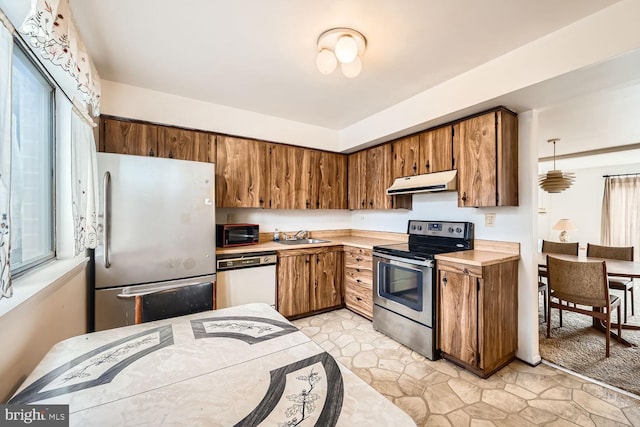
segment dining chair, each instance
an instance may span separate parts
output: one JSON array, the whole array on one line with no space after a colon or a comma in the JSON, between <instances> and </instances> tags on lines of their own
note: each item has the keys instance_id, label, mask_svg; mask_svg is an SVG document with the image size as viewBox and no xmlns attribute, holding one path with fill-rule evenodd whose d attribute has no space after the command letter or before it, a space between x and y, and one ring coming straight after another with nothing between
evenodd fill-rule
<instances>
[{"instance_id":1,"label":"dining chair","mask_svg":"<svg viewBox=\"0 0 640 427\"><path fill-rule=\"evenodd\" d=\"M208 282L157 291L141 295L135 296L135 322L136 324L158 320L210 310L214 309L214 284L209 282Z\"/></svg>"},{"instance_id":2,"label":"dining chair","mask_svg":"<svg viewBox=\"0 0 640 427\"><path fill-rule=\"evenodd\" d=\"M596 245L588 243L587 248L587 257L592 257L628 261L633 261L634 255L634 247L620 247ZM627 299L627 294L629 293L631 297L631 314L634 315L634 283L632 278L613 277L609 276L609 289L622 290L624 294L623 304L624 306L624 322L627 323L627 310L628 306Z\"/></svg>"},{"instance_id":3,"label":"dining chair","mask_svg":"<svg viewBox=\"0 0 640 427\"><path fill-rule=\"evenodd\" d=\"M609 294L609 287L607 279L606 261L566 261L547 255L548 290L547 337L550 338L551 318L551 308L557 308L561 310L571 311L593 317L605 323L606 333L606 357L610 357L610 341L611 311L616 308L618 317L617 328L618 336L621 337L620 306L620 298ZM591 307L591 309L581 308L584 306ZM560 327L562 327L562 320L560 316ZM568 304L574 302L574 307Z\"/></svg>"},{"instance_id":4,"label":"dining chair","mask_svg":"<svg viewBox=\"0 0 640 427\"><path fill-rule=\"evenodd\" d=\"M543 240L542 243L542 253L551 253L573 255L578 256L578 242L571 243L559 242L555 242ZM538 267L538 291L543 297L543 302L544 312L543 317L546 322L547 319L547 297L548 293L547 278L547 271L546 267Z\"/></svg>"}]
</instances>

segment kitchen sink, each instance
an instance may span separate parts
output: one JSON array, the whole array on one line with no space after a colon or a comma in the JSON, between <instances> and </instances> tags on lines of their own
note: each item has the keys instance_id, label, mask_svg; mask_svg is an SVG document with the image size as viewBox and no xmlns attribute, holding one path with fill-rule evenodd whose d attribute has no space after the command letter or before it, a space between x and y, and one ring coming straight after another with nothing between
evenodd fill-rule
<instances>
[{"instance_id":1,"label":"kitchen sink","mask_svg":"<svg viewBox=\"0 0 640 427\"><path fill-rule=\"evenodd\" d=\"M331 241L325 240L311 238L307 238L309 239L304 239L284 240L280 240L279 243L287 245L294 245L307 244L326 243Z\"/></svg>"}]
</instances>

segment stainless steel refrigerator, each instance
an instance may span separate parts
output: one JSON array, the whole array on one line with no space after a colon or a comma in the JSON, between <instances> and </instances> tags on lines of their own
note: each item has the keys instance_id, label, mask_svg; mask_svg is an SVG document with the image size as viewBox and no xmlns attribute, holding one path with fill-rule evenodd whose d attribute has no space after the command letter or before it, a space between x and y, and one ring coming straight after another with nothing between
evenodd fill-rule
<instances>
[{"instance_id":1,"label":"stainless steel refrigerator","mask_svg":"<svg viewBox=\"0 0 640 427\"><path fill-rule=\"evenodd\" d=\"M98 153L98 166L100 181L100 209L98 217L99 244L95 251L95 330L102 330L134 323L134 296L151 292L215 281L215 177L214 164L180 160L106 153Z\"/></svg>"}]
</instances>

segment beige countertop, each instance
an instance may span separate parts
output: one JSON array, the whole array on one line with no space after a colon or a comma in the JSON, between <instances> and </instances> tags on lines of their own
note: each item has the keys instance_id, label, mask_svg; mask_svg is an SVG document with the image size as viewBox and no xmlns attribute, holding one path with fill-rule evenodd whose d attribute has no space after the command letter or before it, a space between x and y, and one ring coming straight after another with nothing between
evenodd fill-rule
<instances>
[{"instance_id":1,"label":"beige countertop","mask_svg":"<svg viewBox=\"0 0 640 427\"><path fill-rule=\"evenodd\" d=\"M382 238L375 236L370 237L366 236L340 235L323 237L312 233L313 237L329 241L325 243L302 244L288 245L272 241L262 242L255 245L251 245L227 248L216 248L216 254L232 254L247 253L267 251L278 251L322 247L341 245L367 249L371 249L375 246L393 244L406 242L406 238L398 237L398 240L394 240L386 236Z\"/></svg>"},{"instance_id":2,"label":"beige countertop","mask_svg":"<svg viewBox=\"0 0 640 427\"><path fill-rule=\"evenodd\" d=\"M436 261L445 261L465 264L482 267L509 261L518 260L520 259L519 254L481 250L470 250L466 251L462 251L436 255Z\"/></svg>"}]
</instances>

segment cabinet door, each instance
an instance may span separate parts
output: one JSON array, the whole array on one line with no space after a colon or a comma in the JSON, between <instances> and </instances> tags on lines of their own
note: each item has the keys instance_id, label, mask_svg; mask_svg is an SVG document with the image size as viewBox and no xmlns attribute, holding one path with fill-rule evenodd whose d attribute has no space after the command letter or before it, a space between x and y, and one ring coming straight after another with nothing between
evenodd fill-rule
<instances>
[{"instance_id":1,"label":"cabinet door","mask_svg":"<svg viewBox=\"0 0 640 427\"><path fill-rule=\"evenodd\" d=\"M112 153L151 156L157 156L158 150L158 126L117 120L109 119L103 119L101 138L101 151Z\"/></svg>"},{"instance_id":2,"label":"cabinet door","mask_svg":"<svg viewBox=\"0 0 640 427\"><path fill-rule=\"evenodd\" d=\"M271 150L270 206L268 207L282 209L302 209L311 207L310 192L311 183L310 160L310 150L296 147L278 144L273 144Z\"/></svg>"},{"instance_id":3,"label":"cabinet door","mask_svg":"<svg viewBox=\"0 0 640 427\"><path fill-rule=\"evenodd\" d=\"M270 152L271 144L264 142L224 136L219 136L217 143L216 193L216 206L221 207L254 207L261 208L268 207L269 198Z\"/></svg>"},{"instance_id":4,"label":"cabinet door","mask_svg":"<svg viewBox=\"0 0 640 427\"><path fill-rule=\"evenodd\" d=\"M310 306L312 311L338 306L342 304L343 258L341 249L336 248L325 251L321 251L313 256L312 261L310 284Z\"/></svg>"},{"instance_id":5,"label":"cabinet door","mask_svg":"<svg viewBox=\"0 0 640 427\"><path fill-rule=\"evenodd\" d=\"M496 171L497 158L496 151L496 112L486 114L468 119L460 122L460 147L458 171L458 207L469 206L473 207L490 206L497 206Z\"/></svg>"},{"instance_id":6,"label":"cabinet door","mask_svg":"<svg viewBox=\"0 0 640 427\"><path fill-rule=\"evenodd\" d=\"M312 203L311 207L319 209L347 209L347 156L342 154L313 150L311 153L311 177L312 187L310 197Z\"/></svg>"},{"instance_id":7,"label":"cabinet door","mask_svg":"<svg viewBox=\"0 0 640 427\"><path fill-rule=\"evenodd\" d=\"M158 144L158 156L163 157L204 162L208 162L212 161L210 156L212 142L213 135L206 133L170 127L159 127Z\"/></svg>"},{"instance_id":8,"label":"cabinet door","mask_svg":"<svg viewBox=\"0 0 640 427\"><path fill-rule=\"evenodd\" d=\"M367 205L366 197L367 179L367 151L363 150L349 155L348 158L348 208L354 210L365 209Z\"/></svg>"},{"instance_id":9,"label":"cabinet door","mask_svg":"<svg viewBox=\"0 0 640 427\"><path fill-rule=\"evenodd\" d=\"M310 312L309 286L310 268L310 259L312 255L307 254L282 256L278 254L277 277L277 309L283 315L288 317Z\"/></svg>"},{"instance_id":10,"label":"cabinet door","mask_svg":"<svg viewBox=\"0 0 640 427\"><path fill-rule=\"evenodd\" d=\"M477 278L469 275L439 270L440 314L439 341L442 352L446 353L470 365L476 365L478 352L477 293Z\"/></svg>"},{"instance_id":11,"label":"cabinet door","mask_svg":"<svg viewBox=\"0 0 640 427\"><path fill-rule=\"evenodd\" d=\"M451 170L453 166L452 126L447 126L424 132L420 134L420 174Z\"/></svg>"},{"instance_id":12,"label":"cabinet door","mask_svg":"<svg viewBox=\"0 0 640 427\"><path fill-rule=\"evenodd\" d=\"M409 137L403 138L395 141L391 143L393 156L392 157L392 176L394 179L400 177L412 176L418 174L419 151L420 143L420 138L417 134Z\"/></svg>"},{"instance_id":13,"label":"cabinet door","mask_svg":"<svg viewBox=\"0 0 640 427\"><path fill-rule=\"evenodd\" d=\"M392 197L386 194L386 190L393 182L391 175L391 144L383 144L366 150L366 209L389 209L393 208Z\"/></svg>"}]
</instances>

